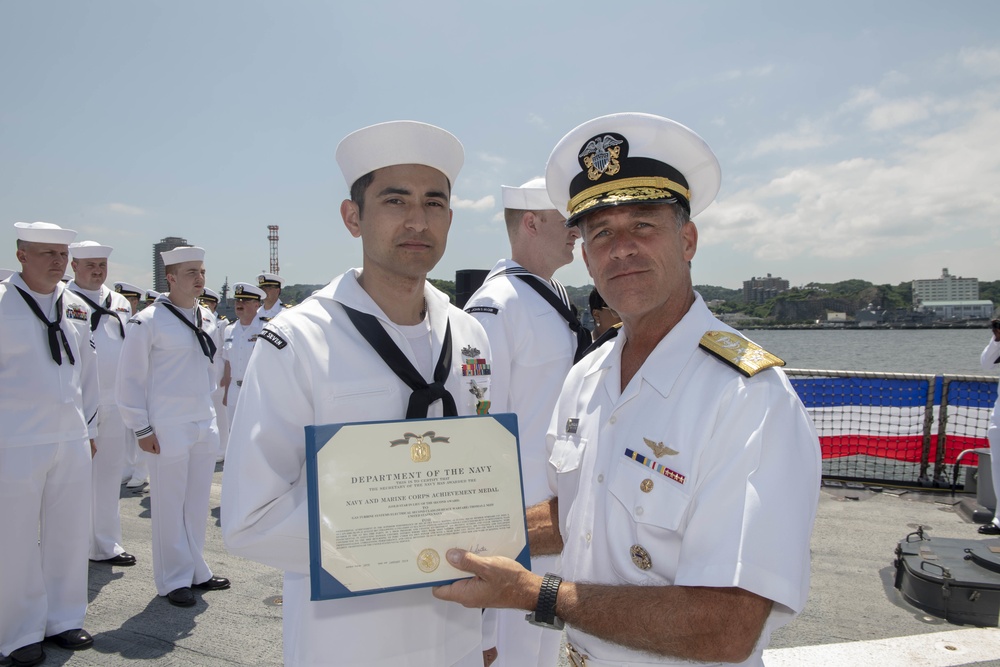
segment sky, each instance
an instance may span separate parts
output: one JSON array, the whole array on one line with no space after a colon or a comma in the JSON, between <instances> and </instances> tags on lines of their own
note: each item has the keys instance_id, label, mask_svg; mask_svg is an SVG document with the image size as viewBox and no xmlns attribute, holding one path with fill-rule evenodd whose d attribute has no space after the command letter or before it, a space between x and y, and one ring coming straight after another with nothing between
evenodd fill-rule
<instances>
[{"instance_id":1,"label":"sky","mask_svg":"<svg viewBox=\"0 0 1000 667\"><path fill-rule=\"evenodd\" d=\"M952 275L1000 280L1000 2L973 0L944 4L917 0L815 2L790 1L448 2L185 1L0 2L0 249L0 267L16 268L13 222L47 220L114 247L109 278L152 287L152 243L176 235L205 248L209 287L250 280L269 267L268 225L278 225L280 273L288 283L323 283L361 262L361 244L346 231L338 210L348 191L333 155L340 140L351 131L379 122L409 118L445 127L463 142L467 159L451 193L454 217L445 255L429 277L452 280L457 269L488 268L509 253L499 189L543 175L547 157L560 138L582 122L607 113L638 111L666 116L692 128L714 149L723 168L722 188L714 203L696 218L700 243L693 264L693 282L737 289L751 276L778 275L794 285L855 279L891 284L938 277L946 267ZM555 275L570 286L591 283L578 249L575 260Z\"/></svg>"}]
</instances>

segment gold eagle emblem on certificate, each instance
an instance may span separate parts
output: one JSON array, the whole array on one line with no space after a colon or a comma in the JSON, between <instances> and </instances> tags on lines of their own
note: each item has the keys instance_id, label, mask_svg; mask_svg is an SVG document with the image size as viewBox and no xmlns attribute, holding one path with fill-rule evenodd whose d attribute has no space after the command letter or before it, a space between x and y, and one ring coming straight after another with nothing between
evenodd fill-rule
<instances>
[{"instance_id":1,"label":"gold eagle emblem on certificate","mask_svg":"<svg viewBox=\"0 0 1000 667\"><path fill-rule=\"evenodd\" d=\"M653 452L656 458L661 458L665 456L671 456L679 454L679 452L665 445L661 442L655 442L647 438L643 437L644 442Z\"/></svg>"},{"instance_id":2,"label":"gold eagle emblem on certificate","mask_svg":"<svg viewBox=\"0 0 1000 667\"><path fill-rule=\"evenodd\" d=\"M400 445L410 444L410 452L411 460L415 463L421 463L429 461L431 457L431 453L430 444L439 442L448 443L450 437L441 436L437 436L435 431L428 431L420 435L410 432L403 433L403 438L390 441L390 447L394 447ZM416 441L411 443L411 439Z\"/></svg>"},{"instance_id":3,"label":"gold eagle emblem on certificate","mask_svg":"<svg viewBox=\"0 0 1000 667\"><path fill-rule=\"evenodd\" d=\"M751 377L762 370L775 366L784 366L785 362L778 357L768 352L756 344L734 333L723 331L709 331L704 334L698 346L734 367L747 377Z\"/></svg>"},{"instance_id":4,"label":"gold eagle emblem on certificate","mask_svg":"<svg viewBox=\"0 0 1000 667\"><path fill-rule=\"evenodd\" d=\"M428 548L421 551L416 560L418 568L425 573L429 573L436 570L440 563L440 557L436 550Z\"/></svg>"}]
</instances>

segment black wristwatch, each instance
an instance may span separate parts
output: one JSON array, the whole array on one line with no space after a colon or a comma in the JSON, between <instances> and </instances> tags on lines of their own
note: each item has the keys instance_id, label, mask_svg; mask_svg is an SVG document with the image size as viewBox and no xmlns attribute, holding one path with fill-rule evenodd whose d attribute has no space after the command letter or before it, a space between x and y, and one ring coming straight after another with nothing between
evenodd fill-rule
<instances>
[{"instance_id":1,"label":"black wristwatch","mask_svg":"<svg viewBox=\"0 0 1000 667\"><path fill-rule=\"evenodd\" d=\"M543 579L539 593L535 611L526 615L526 620L532 624L551 629L562 630L564 626L564 621L556 616L556 603L559 588L563 578L548 572Z\"/></svg>"}]
</instances>

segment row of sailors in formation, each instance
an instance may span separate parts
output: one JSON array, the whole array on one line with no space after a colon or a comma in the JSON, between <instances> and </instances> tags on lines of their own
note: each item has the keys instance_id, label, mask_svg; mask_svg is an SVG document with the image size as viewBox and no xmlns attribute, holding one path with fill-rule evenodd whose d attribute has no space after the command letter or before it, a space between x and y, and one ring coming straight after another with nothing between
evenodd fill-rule
<instances>
[{"instance_id":1,"label":"row of sailors in formation","mask_svg":"<svg viewBox=\"0 0 1000 667\"><path fill-rule=\"evenodd\" d=\"M229 588L229 580L212 574L202 555L213 464L224 460L229 428L255 340L265 323L286 307L279 298L283 279L274 273L261 273L256 284L241 282L234 285L236 322L215 315L219 294L200 285L198 302L185 309L172 307L170 297L121 281L105 287L109 256L114 248L91 241L71 243L77 232L46 223L16 223L21 272L0 269L0 316L12 323L4 340L20 340L20 346L5 345L0 352L0 368L25 379L18 384L22 405L0 408L7 434L0 444L0 468L23 471L25 466L49 466L45 471L35 471L0 495L10 512L0 513L0 532L11 549L0 579L0 653L17 665L34 665L43 662L42 639L71 650L90 648L94 639L82 628L87 604L87 560L113 566L134 566L136 558L124 550L119 509L120 484L138 489L151 481L153 515L154 579L159 594L178 607L196 604L192 589L219 590ZM158 377L158 384L191 385L194 366L174 359L156 361L150 353L155 335L196 335L211 364L200 357L202 370L207 364L216 418L204 420L205 434L173 433L166 422L151 439L136 424L147 424L156 402L170 403L170 396L146 396L147 377ZM68 247L74 275L56 285L42 252L48 243ZM190 260L203 261L201 248L180 248L162 254L168 268ZM197 473L193 454L185 472L176 470L177 447L190 448L192 438L202 444ZM31 456L35 442L53 442L51 458ZM37 336L35 317L48 326L47 341ZM40 541L38 524L17 519L42 516ZM53 407L54 394L64 395L63 405ZM25 322L23 333L16 332L18 322ZM41 566L56 559L58 567ZM157 441L152 451L144 443Z\"/></svg>"}]
</instances>

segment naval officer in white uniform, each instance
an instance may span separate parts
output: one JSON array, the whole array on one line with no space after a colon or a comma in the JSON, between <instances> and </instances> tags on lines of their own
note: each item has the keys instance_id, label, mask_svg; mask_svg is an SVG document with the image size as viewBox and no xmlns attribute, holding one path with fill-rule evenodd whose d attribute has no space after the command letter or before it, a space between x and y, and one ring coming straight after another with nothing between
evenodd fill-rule
<instances>
[{"instance_id":1,"label":"naval officer in white uniform","mask_svg":"<svg viewBox=\"0 0 1000 667\"><path fill-rule=\"evenodd\" d=\"M265 294L264 290L248 283L239 282L234 285L234 297L237 320L225 328L222 350L222 357L224 361L224 371L222 381L224 393L224 401L229 423L232 423L238 399L244 380L250 357L264 324L257 314Z\"/></svg>"},{"instance_id":2,"label":"naval officer in white uniform","mask_svg":"<svg viewBox=\"0 0 1000 667\"><path fill-rule=\"evenodd\" d=\"M212 336L211 319L207 310L197 303L205 284L204 250L197 247L182 247L161 253L170 289L129 321L120 364L116 399L126 425L135 432L141 449L148 454L152 516L153 573L157 592L175 606L191 606L196 602L192 589L215 590L230 588L229 579L214 576L203 555L209 508L210 489L218 450L218 435L211 395L214 388L214 363L221 363Z\"/></svg>"},{"instance_id":3,"label":"naval officer in white uniform","mask_svg":"<svg viewBox=\"0 0 1000 667\"><path fill-rule=\"evenodd\" d=\"M435 590L436 595L468 605L491 605L531 611L530 621L554 628L564 625L574 665L673 665L734 663L759 667L772 630L789 622L806 604L809 581L809 542L820 489L820 449L812 422L774 357L714 318L692 286L690 263L697 249L698 231L691 219L712 202L722 179L718 162L706 143L690 129L663 117L629 113L596 118L569 132L554 149L545 172L550 198L582 232L583 258L599 292L624 321L619 335L573 367L567 378L549 429L550 469L556 499L528 509L533 551L562 552L562 576L532 574L510 559L484 559L454 548L446 555L451 563L478 576Z\"/></svg>"},{"instance_id":4,"label":"naval officer in white uniform","mask_svg":"<svg viewBox=\"0 0 1000 667\"><path fill-rule=\"evenodd\" d=\"M216 461L223 462L228 444L230 416L225 406L225 388L222 384L224 373L224 364L215 363L213 367L216 389L212 392L213 405L216 415L216 423L219 433L219 449ZM199 303L210 313L213 330L213 340L220 355L223 348L225 330L229 324L228 319L216 312L220 298L219 294L213 290L206 288L199 298Z\"/></svg>"},{"instance_id":5,"label":"naval officer in white uniform","mask_svg":"<svg viewBox=\"0 0 1000 667\"><path fill-rule=\"evenodd\" d=\"M77 233L46 222L22 223L15 223L20 270L0 284L0 528L0 650L15 666L34 665L44 661L43 638L63 648L80 649L92 646L93 638L82 628L88 603L88 552L90 544L91 466L100 395L96 354L91 336L90 312L83 300L66 288L61 281L69 260L69 244Z\"/></svg>"},{"instance_id":6,"label":"naval officer in white uniform","mask_svg":"<svg viewBox=\"0 0 1000 667\"><path fill-rule=\"evenodd\" d=\"M443 254L452 217L449 195L464 158L462 146L450 132L418 122L398 121L364 128L344 138L336 154L352 197L341 204L341 215L350 234L362 240L363 268L349 270L308 299L266 324L256 343L241 393L223 485L223 537L231 552L284 570L284 662L289 666L335 665L339 667L479 667L483 666L481 611L440 603L426 588L311 603L303 426L315 424L475 414L493 400L492 412L503 412L504 401L489 390L489 342L481 326L425 280ZM390 368L360 330L384 332L407 362ZM412 390L399 374L422 387ZM244 413L255 415L257 420L242 420Z\"/></svg>"},{"instance_id":7,"label":"naval officer in white uniform","mask_svg":"<svg viewBox=\"0 0 1000 667\"><path fill-rule=\"evenodd\" d=\"M284 310L289 307L280 300L280 293L285 279L274 273L263 273L258 276L258 287L265 292L265 297L257 316L264 322L268 322Z\"/></svg>"},{"instance_id":8,"label":"naval officer in white uniform","mask_svg":"<svg viewBox=\"0 0 1000 667\"><path fill-rule=\"evenodd\" d=\"M126 452L126 465L123 472L122 481L128 488L137 489L145 485L148 481L148 465L138 446L138 441L129 428L128 435L130 442ZM130 283L120 281L113 284L113 288L115 292L122 295L129 303L132 315L138 314L144 298L145 290Z\"/></svg>"},{"instance_id":9,"label":"naval officer in white uniform","mask_svg":"<svg viewBox=\"0 0 1000 667\"><path fill-rule=\"evenodd\" d=\"M98 436L95 441L97 450L92 463L92 525L90 560L118 566L135 565L135 557L123 549L120 515L120 487L129 449L135 447L134 434L125 426L115 401L115 387L121 350L124 343L125 326L132 313L130 304L125 297L103 285L108 272L108 261L113 248L93 241L70 244L71 264L75 277L66 287L82 298L91 310L90 325L98 357L98 371L100 386L100 405L98 415Z\"/></svg>"},{"instance_id":10,"label":"naval officer in white uniform","mask_svg":"<svg viewBox=\"0 0 1000 667\"><path fill-rule=\"evenodd\" d=\"M511 259L500 259L464 308L482 324L490 340L496 378L508 378L508 387L494 382L494 391L508 394L508 409L518 415L520 450L525 502L528 507L553 497L547 479L546 433L560 390L580 348L590 343L590 333L581 327L563 286L552 278L556 270L572 262L575 243L580 236L578 228L565 226L565 217L551 204L543 178L534 179L519 187L502 186L504 216L511 247ZM557 663L561 635L523 622L525 615L512 609L499 612L497 667L553 667ZM532 557L532 570L541 574L558 571L556 556Z\"/></svg>"}]
</instances>

